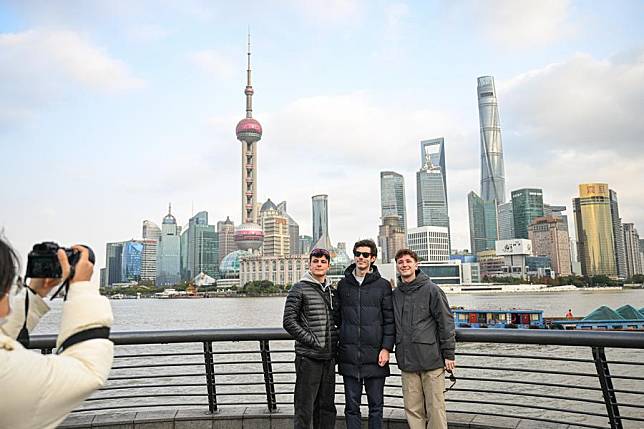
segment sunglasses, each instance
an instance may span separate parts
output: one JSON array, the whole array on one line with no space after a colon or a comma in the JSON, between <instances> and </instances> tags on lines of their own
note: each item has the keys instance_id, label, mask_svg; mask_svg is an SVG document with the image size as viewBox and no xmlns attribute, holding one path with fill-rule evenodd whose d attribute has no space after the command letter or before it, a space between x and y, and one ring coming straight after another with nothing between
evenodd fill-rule
<instances>
[{"instance_id":1,"label":"sunglasses","mask_svg":"<svg viewBox=\"0 0 644 429\"><path fill-rule=\"evenodd\" d=\"M353 253L355 257L357 257L361 256L364 258L369 258L371 257L371 253L369 252L359 252L354 250Z\"/></svg>"},{"instance_id":2,"label":"sunglasses","mask_svg":"<svg viewBox=\"0 0 644 429\"><path fill-rule=\"evenodd\" d=\"M449 376L448 378L451 383L452 383L449 387L445 389L443 393L445 393L451 390L455 385L457 380L453 372L451 371L448 372Z\"/></svg>"},{"instance_id":3,"label":"sunglasses","mask_svg":"<svg viewBox=\"0 0 644 429\"><path fill-rule=\"evenodd\" d=\"M328 250L320 248L315 248L310 252L310 256L313 257L319 257L326 256L329 260L330 258L330 254Z\"/></svg>"}]
</instances>

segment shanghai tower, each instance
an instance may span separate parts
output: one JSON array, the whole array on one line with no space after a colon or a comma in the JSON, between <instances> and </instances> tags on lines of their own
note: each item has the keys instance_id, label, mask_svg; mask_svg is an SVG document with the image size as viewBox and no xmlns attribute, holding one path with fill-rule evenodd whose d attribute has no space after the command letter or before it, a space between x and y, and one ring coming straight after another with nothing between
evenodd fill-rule
<instances>
[{"instance_id":1,"label":"shanghai tower","mask_svg":"<svg viewBox=\"0 0 644 429\"><path fill-rule=\"evenodd\" d=\"M485 201L495 200L497 205L505 202L505 177L500 123L494 78L490 76L483 76L478 78L477 88L480 125L481 155L481 198Z\"/></svg>"}]
</instances>

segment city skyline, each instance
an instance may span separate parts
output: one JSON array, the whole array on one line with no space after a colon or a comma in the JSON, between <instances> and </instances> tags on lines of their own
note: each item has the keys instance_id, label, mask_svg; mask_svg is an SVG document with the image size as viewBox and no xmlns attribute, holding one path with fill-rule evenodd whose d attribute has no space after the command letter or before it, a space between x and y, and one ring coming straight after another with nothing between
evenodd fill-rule
<instances>
[{"instance_id":1,"label":"city skyline","mask_svg":"<svg viewBox=\"0 0 644 429\"><path fill-rule=\"evenodd\" d=\"M431 6L415 3L384 4L378 9L351 2L322 11L314 5L281 7L293 33L283 34L284 20L261 20L268 12L266 8L205 7L204 14L176 4L160 11L140 5L124 11L99 2L81 7L67 17L50 5L0 4L0 127L0 148L12 162L3 170L1 196L0 227L24 258L33 243L52 239L66 246L78 241L93 246L99 261L105 261L105 243L137 237L142 219L161 219L168 200L181 226L196 212L206 210L214 221L230 218L239 225L239 144L231 133L243 104L239 97L247 22L254 35L254 52L260 119L267 130L259 148L261 182L257 191L258 202L279 192L303 232L311 231L309 197L328 193L332 206L329 233L335 242L377 236L380 214L378 172L395 170L412 183L417 166L417 141L444 135L450 180L448 192L453 248L469 248L466 194L479 187L479 125L477 120L476 77L494 75L502 119L506 190L538 186L552 202L565 202L568 207L579 183L606 182L620 194L620 217L638 227L644 224L644 191L638 188L642 156L637 145L643 133L639 120L644 96L641 90L644 37L635 17L642 15L642 6L627 2L609 5L559 2L518 8L501 1L495 11L484 11L473 5ZM528 18L539 23L532 32L516 27ZM415 207L415 189L406 189L406 207ZM513 26L498 26L499 15L513 17ZM598 108L609 95L619 109ZM427 46L425 59L415 54L418 46ZM228 17L242 15L246 17L243 26ZM111 27L116 22L125 30L116 35ZM380 22L388 31L371 33ZM427 21L437 24L432 32L425 31ZM292 177L298 179L297 186L284 186ZM483 21L490 28L465 24ZM6 58L18 58L19 69ZM295 41L284 50L285 39ZM51 187L52 178L62 183Z\"/></svg>"}]
</instances>

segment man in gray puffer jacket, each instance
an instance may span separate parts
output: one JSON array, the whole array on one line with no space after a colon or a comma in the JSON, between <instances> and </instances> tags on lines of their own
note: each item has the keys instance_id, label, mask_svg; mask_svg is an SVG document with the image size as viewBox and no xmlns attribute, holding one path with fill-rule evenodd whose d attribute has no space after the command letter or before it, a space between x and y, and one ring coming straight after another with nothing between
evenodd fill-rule
<instances>
[{"instance_id":1,"label":"man in gray puffer jacket","mask_svg":"<svg viewBox=\"0 0 644 429\"><path fill-rule=\"evenodd\" d=\"M410 429L447 429L447 424L444 395L445 379L445 370L451 372L455 366L455 328L452 314L446 297L443 291L418 269L418 256L411 249L403 249L398 251L395 257L399 277L398 286L393 293L393 302L396 331L396 359L401 372L404 407Z\"/></svg>"},{"instance_id":2,"label":"man in gray puffer jacket","mask_svg":"<svg viewBox=\"0 0 644 429\"><path fill-rule=\"evenodd\" d=\"M340 323L336 292L330 285L326 275L330 266L330 253L325 249L315 249L310 252L309 263L309 270L301 280L292 287L286 300L283 318L283 327L295 340L295 357L296 380L294 396L294 429L309 429L312 421L314 429L326 429L335 427L336 411L334 402L335 392L335 358L338 340L338 327Z\"/></svg>"}]
</instances>

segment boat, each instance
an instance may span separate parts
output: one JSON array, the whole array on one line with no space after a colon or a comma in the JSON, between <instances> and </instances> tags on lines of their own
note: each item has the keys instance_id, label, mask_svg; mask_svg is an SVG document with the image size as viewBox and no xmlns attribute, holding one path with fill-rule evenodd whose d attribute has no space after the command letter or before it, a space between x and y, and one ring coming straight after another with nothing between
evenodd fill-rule
<instances>
[{"instance_id":1,"label":"boat","mask_svg":"<svg viewBox=\"0 0 644 429\"><path fill-rule=\"evenodd\" d=\"M456 328L504 328L527 329L542 329L546 327L543 316L543 310L513 309L500 309L496 310L484 309L471 309L457 308L452 310L454 315L454 320Z\"/></svg>"},{"instance_id":2,"label":"boat","mask_svg":"<svg viewBox=\"0 0 644 429\"><path fill-rule=\"evenodd\" d=\"M606 306L599 307L585 317L580 319L567 319L551 320L551 326L553 329L580 330L644 330L644 308L637 309L630 305L625 305L614 310Z\"/></svg>"}]
</instances>

